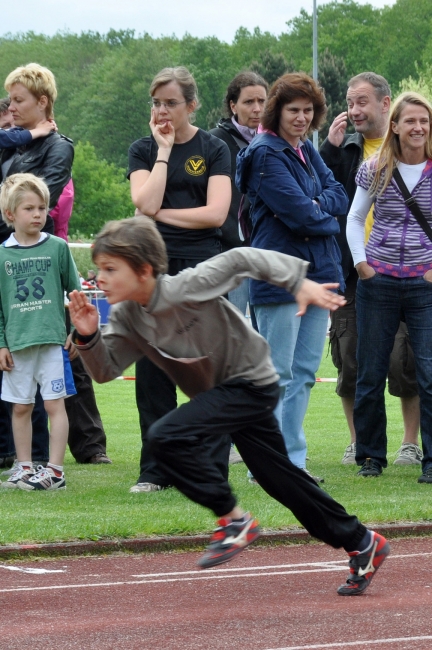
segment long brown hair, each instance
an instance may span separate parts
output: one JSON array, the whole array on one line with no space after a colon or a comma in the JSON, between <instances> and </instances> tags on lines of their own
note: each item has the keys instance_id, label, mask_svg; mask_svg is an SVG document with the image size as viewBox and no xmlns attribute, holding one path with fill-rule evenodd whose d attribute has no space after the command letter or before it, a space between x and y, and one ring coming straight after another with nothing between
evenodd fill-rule
<instances>
[{"instance_id":1,"label":"long brown hair","mask_svg":"<svg viewBox=\"0 0 432 650\"><path fill-rule=\"evenodd\" d=\"M372 182L369 192L372 196L376 194L381 195L390 183L393 173L397 163L401 158L402 153L399 139L399 135L394 132L392 128L392 123L398 124L403 110L407 105L412 104L424 107L428 111L430 125L432 125L432 107L426 98L418 93L409 91L401 94L396 99L390 114L388 129L380 149L378 153L371 159L369 166L369 172L372 176ZM425 154L428 159L432 159L432 135L430 132L425 148Z\"/></svg>"}]
</instances>

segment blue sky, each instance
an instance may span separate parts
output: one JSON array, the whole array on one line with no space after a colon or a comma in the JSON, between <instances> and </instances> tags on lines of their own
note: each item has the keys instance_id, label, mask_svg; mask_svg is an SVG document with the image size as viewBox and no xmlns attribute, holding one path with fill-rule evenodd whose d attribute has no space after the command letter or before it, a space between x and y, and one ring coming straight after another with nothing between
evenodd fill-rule
<instances>
[{"instance_id":1,"label":"blue sky","mask_svg":"<svg viewBox=\"0 0 432 650\"><path fill-rule=\"evenodd\" d=\"M17 6L12 2L4 3L1 13L0 34L32 31L51 35L58 31L68 30L77 33L84 31L97 31L105 34L110 28L121 29L133 28L138 33L147 32L155 37L174 34L180 38L187 32L197 37L216 36L221 40L231 42L237 29L242 26L251 30L258 25L262 31L269 31L277 35L284 31L286 22L300 13L302 7L311 14L313 6L313 0L214 0L161 0L157 1L139 0L39 0L20 0ZM375 7L380 8L386 5L393 5L396 0L368 0ZM361 4L366 4L365 0L357 0ZM323 0L317 0L318 5L323 4Z\"/></svg>"}]
</instances>

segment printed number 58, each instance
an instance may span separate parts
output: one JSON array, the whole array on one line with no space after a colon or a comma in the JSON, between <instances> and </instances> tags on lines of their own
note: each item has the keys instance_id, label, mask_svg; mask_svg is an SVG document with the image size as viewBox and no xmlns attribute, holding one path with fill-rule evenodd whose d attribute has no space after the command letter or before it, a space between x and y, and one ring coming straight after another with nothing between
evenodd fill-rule
<instances>
[{"instance_id":1,"label":"printed number 58","mask_svg":"<svg viewBox=\"0 0 432 650\"><path fill-rule=\"evenodd\" d=\"M43 287L43 278L39 277L35 277L32 281L31 284L33 288L32 296L36 299L40 299L44 297L45 293L45 289ZM26 300L29 295L30 291L26 285L27 279L23 279L21 280L17 280L17 292L14 297L18 299L22 302Z\"/></svg>"}]
</instances>

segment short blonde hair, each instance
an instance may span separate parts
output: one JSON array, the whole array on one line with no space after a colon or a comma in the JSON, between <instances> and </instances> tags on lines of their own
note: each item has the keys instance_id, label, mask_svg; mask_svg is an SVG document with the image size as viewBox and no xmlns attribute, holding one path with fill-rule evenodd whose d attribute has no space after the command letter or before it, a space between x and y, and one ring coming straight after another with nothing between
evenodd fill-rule
<instances>
[{"instance_id":1,"label":"short blonde hair","mask_svg":"<svg viewBox=\"0 0 432 650\"><path fill-rule=\"evenodd\" d=\"M14 222L9 219L6 213L8 212L14 215L18 207L23 201L25 193L30 192L34 192L45 204L48 211L50 197L50 193L47 185L41 178L37 177L30 173L17 173L5 179L1 186L0 197L0 208L3 220L9 227L13 227Z\"/></svg>"},{"instance_id":2,"label":"short blonde hair","mask_svg":"<svg viewBox=\"0 0 432 650\"><path fill-rule=\"evenodd\" d=\"M4 86L8 93L11 87L15 84L19 83L29 90L36 99L40 100L42 96L46 96L48 101L46 109L48 119L54 118L53 105L57 97L57 89L54 75L49 69L36 63L30 63L24 66L21 66L12 71L7 77Z\"/></svg>"}]
</instances>

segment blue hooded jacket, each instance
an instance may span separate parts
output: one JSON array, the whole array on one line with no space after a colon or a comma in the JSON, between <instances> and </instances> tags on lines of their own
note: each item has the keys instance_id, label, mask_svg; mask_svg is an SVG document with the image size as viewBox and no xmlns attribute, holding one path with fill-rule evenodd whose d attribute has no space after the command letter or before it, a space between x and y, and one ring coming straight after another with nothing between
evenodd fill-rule
<instances>
[{"instance_id":1,"label":"blue hooded jacket","mask_svg":"<svg viewBox=\"0 0 432 650\"><path fill-rule=\"evenodd\" d=\"M310 262L307 278L320 283L340 282L340 289L344 289L340 252L334 236L339 233L338 215L347 214L348 198L342 185L338 183L309 140L304 143L301 150L306 161L306 165L292 146L280 137L266 133L256 136L248 147L240 151L237 157L236 186L243 194L247 194L251 204L250 213L253 225L251 247L282 252ZM294 296L283 289L267 283L253 280L251 284L251 304L285 303L294 301Z\"/></svg>"}]
</instances>

